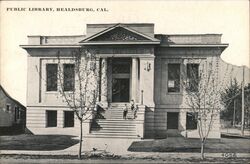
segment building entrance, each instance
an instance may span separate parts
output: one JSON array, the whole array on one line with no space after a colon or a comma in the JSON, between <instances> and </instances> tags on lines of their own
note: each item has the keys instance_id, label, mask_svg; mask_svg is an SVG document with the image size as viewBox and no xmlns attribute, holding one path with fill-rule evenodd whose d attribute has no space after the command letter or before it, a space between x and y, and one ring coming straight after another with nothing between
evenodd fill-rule
<instances>
[{"instance_id":1,"label":"building entrance","mask_svg":"<svg viewBox=\"0 0 250 164\"><path fill-rule=\"evenodd\" d=\"M130 96L130 75L131 63L131 59L127 58L117 58L112 60L112 102L129 102Z\"/></svg>"},{"instance_id":2,"label":"building entrance","mask_svg":"<svg viewBox=\"0 0 250 164\"><path fill-rule=\"evenodd\" d=\"M113 84L112 91L112 98L113 102L129 102L129 79L125 78L125 79L114 78L112 84Z\"/></svg>"}]
</instances>

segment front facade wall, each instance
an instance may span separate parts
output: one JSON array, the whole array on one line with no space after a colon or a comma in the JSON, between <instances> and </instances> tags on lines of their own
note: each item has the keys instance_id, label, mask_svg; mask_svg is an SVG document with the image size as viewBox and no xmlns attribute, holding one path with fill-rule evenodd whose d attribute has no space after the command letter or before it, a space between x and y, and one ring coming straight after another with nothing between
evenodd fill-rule
<instances>
[{"instance_id":1,"label":"front facade wall","mask_svg":"<svg viewBox=\"0 0 250 164\"><path fill-rule=\"evenodd\" d=\"M87 37L81 41L81 37L77 39L78 41L72 45L79 48L55 48L56 42L60 44L64 42L62 38L58 37L44 37L36 36L30 37L29 44L38 46L34 48L27 48L28 56L28 71L27 108L27 126L33 133L40 134L77 134L79 125L77 119L74 117L74 127L64 127L65 118L64 113L70 110L58 91L46 91L46 64L56 64L60 67L65 63L71 64L72 51L78 51L81 44L82 44L97 55L99 62L98 67L100 75L100 87L98 101L100 101L99 105L105 109L111 106L114 101L112 97L113 89L113 81L117 80L119 84L129 86L129 94L126 95L126 100L119 103L128 103L133 99L136 104L145 105L144 134L144 138L156 138L167 137L173 135L182 135L188 137L198 137L197 130L186 130L187 112L191 111L190 107L185 103L184 90L181 84L175 84L176 73L170 77L168 65L172 64L172 69L179 65L180 79L180 83L187 77L187 63L199 63L206 60L212 60L219 57L222 52L220 48L215 46L215 44L220 44L220 35L201 35L187 36L183 35L171 36L163 36L159 41L154 33L154 24L125 24L121 27L113 24L95 24L87 26ZM112 65L115 59L126 59L130 60L129 66L130 72L112 74ZM138 37L125 36L120 34L110 40L105 40L105 36L111 31L99 35L99 32L104 32L110 28L120 28L124 27L123 32L126 31L126 35L129 33ZM215 120L209 137L216 138L220 138L219 125L219 116ZM51 117L55 119L55 111L56 113L56 126L52 127L48 127L48 110L52 113ZM88 129L84 129L84 134L88 134L89 126L89 122L85 122ZM58 54L62 58L60 65L57 58ZM168 86L174 86L170 92ZM45 47L53 44L52 48ZM211 48L208 44L214 44ZM57 87L61 87L59 81ZM125 28L131 27L129 31ZM122 80L125 84L120 84ZM180 87L175 87L175 85L180 85Z\"/></svg>"},{"instance_id":2,"label":"front facade wall","mask_svg":"<svg viewBox=\"0 0 250 164\"><path fill-rule=\"evenodd\" d=\"M168 114L177 113L177 129L180 134L187 137L198 137L198 133L197 130L186 130L186 113L191 110L185 104L185 99L183 96L183 88L180 86L180 92L176 93L168 93L167 83L168 79L168 63L176 63L180 64L181 77L186 75L186 64L191 61L199 62L206 59L218 56L222 52L210 50L188 50L182 49L168 50L163 50L157 51L154 55L153 51L138 51L141 52L149 52L149 54L132 54L137 51L122 50L120 47L119 54L113 54L114 50L107 53L107 48L104 52L100 50L98 55L103 56L108 59L107 62L107 99L108 103L112 103L112 66L112 58L121 58L126 57L131 59L130 86L130 100L134 99L137 104L145 104L147 107L145 112L144 133L144 138L160 138L169 136L168 121ZM78 135L79 121L75 117L74 127L66 128L64 126L64 111L70 111L59 92L46 92L46 64L58 63L56 56L59 50L62 57L61 64L71 62L70 57L70 49L46 49L42 51L33 50L28 58L28 81L27 128L36 134L73 134ZM47 127L46 111L57 111L57 127ZM210 133L209 137L214 138L220 138L219 120L215 119L213 128ZM130 54L126 54L126 52L130 52Z\"/></svg>"},{"instance_id":3,"label":"front facade wall","mask_svg":"<svg viewBox=\"0 0 250 164\"><path fill-rule=\"evenodd\" d=\"M64 111L70 111L64 99L57 88L57 91L46 91L46 64L58 64L58 67L62 67L63 64L68 63L66 64L72 63L70 55L76 49L56 49L52 48L50 49L34 49L27 52L29 53L28 60L28 71L27 106L27 128L32 132L36 134L77 134L79 131L79 124L75 115L75 120L74 127L68 128L64 128ZM119 52L116 48L112 49L101 49L96 52L100 59L101 70L102 68L103 61L107 61L107 72L100 71L100 77L105 74L107 81L106 87L108 104L113 103L112 98L112 59L121 59L126 58L130 60L129 94L130 92L128 103L133 99L139 104L142 103L148 106L149 110L153 111L155 106L153 98L154 82L154 56L152 46L147 47L132 47L130 52L126 47L123 48L119 47ZM57 111L57 123L56 127L47 127L48 122L46 114L46 111ZM147 122L151 118L149 125L146 129L151 129L151 133L153 126L153 116L152 113L150 118L146 118ZM103 80L101 80L100 84L101 88L99 92L103 92ZM104 93L100 93L101 103L103 100ZM60 64L57 59L58 52L60 55ZM59 88L61 84L57 82ZM88 131L84 131L84 133L88 134Z\"/></svg>"},{"instance_id":4,"label":"front facade wall","mask_svg":"<svg viewBox=\"0 0 250 164\"><path fill-rule=\"evenodd\" d=\"M186 71L187 72L186 68L188 63L202 63L208 61L216 62L219 60L219 56L221 52L210 49L183 49L164 49L158 50L156 54L155 65L155 83L154 88L155 100L154 123L154 138L163 138L171 135L171 130L173 129L168 129L168 114L171 115L171 113L177 113L178 117L176 123L178 127L176 130L178 130L180 135L187 137L195 138L199 137L198 130L186 130L186 118L187 112L192 112L191 108L187 105L183 87L180 86L180 92L168 92L168 63L176 63L180 64L181 80L185 80L186 76L187 76ZM214 120L212 128L209 134L209 138L220 138L220 129L219 116L216 116Z\"/></svg>"}]
</instances>

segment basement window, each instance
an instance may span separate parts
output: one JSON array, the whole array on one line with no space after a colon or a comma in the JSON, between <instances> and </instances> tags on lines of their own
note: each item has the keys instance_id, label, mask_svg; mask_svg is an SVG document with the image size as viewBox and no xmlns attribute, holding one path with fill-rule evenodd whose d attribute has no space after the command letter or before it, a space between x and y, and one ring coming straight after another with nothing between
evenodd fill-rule
<instances>
[{"instance_id":1,"label":"basement window","mask_svg":"<svg viewBox=\"0 0 250 164\"><path fill-rule=\"evenodd\" d=\"M57 111L53 111L47 110L46 113L46 117L47 127L57 127Z\"/></svg>"},{"instance_id":2,"label":"basement window","mask_svg":"<svg viewBox=\"0 0 250 164\"><path fill-rule=\"evenodd\" d=\"M74 112L72 111L64 111L64 127L74 127Z\"/></svg>"},{"instance_id":3,"label":"basement window","mask_svg":"<svg viewBox=\"0 0 250 164\"><path fill-rule=\"evenodd\" d=\"M198 113L196 112L187 112L186 119L186 129L189 130L193 130L197 129L197 121Z\"/></svg>"}]
</instances>

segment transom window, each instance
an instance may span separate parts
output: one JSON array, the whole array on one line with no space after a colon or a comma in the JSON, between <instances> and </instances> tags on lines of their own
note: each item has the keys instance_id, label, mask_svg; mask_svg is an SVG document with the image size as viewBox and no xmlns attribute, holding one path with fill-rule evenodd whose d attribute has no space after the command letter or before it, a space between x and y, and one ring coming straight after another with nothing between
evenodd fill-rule
<instances>
[{"instance_id":1,"label":"transom window","mask_svg":"<svg viewBox=\"0 0 250 164\"><path fill-rule=\"evenodd\" d=\"M128 59L124 58L125 59L114 59L112 62L112 73L115 74L126 74L130 73L130 62L132 62Z\"/></svg>"}]
</instances>

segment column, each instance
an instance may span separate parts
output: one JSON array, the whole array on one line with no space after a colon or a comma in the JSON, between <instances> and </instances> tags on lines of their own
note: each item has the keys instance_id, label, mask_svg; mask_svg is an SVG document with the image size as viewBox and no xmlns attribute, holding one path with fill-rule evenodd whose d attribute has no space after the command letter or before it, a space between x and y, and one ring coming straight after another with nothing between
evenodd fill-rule
<instances>
[{"instance_id":1,"label":"column","mask_svg":"<svg viewBox=\"0 0 250 164\"><path fill-rule=\"evenodd\" d=\"M100 92L101 96L101 104L103 108L107 108L108 107L108 103L107 98L108 94L107 90L108 92L107 86L108 88L107 83L107 58L102 58L101 63L101 94Z\"/></svg>"},{"instance_id":2,"label":"column","mask_svg":"<svg viewBox=\"0 0 250 164\"><path fill-rule=\"evenodd\" d=\"M132 84L131 89L131 99L132 99L136 102L134 103L139 103L138 100L139 102L138 97L138 59L136 58L132 58L132 70L131 77L132 81L131 86Z\"/></svg>"}]
</instances>

